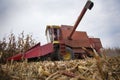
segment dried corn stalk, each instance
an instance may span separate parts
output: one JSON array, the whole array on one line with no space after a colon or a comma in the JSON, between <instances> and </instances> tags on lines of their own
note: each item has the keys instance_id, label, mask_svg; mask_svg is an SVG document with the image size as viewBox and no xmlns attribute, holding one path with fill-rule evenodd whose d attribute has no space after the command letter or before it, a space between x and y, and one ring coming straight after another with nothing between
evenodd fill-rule
<instances>
[{"instance_id":1,"label":"dried corn stalk","mask_svg":"<svg viewBox=\"0 0 120 80\"><path fill-rule=\"evenodd\" d=\"M100 75L100 74L96 61L96 59L92 58L88 58L84 60L80 60L62 61L49 61L31 62L26 62L28 61L20 62L13 62L5 64L1 64L0 69L0 76L2 80L7 77L7 79L24 80L56 80L103 80ZM107 57L107 62L103 61L101 61L102 66L102 70L104 73L105 78L109 80L120 80L120 66L119 68L120 62L120 57L112 57L114 58Z\"/></svg>"}]
</instances>

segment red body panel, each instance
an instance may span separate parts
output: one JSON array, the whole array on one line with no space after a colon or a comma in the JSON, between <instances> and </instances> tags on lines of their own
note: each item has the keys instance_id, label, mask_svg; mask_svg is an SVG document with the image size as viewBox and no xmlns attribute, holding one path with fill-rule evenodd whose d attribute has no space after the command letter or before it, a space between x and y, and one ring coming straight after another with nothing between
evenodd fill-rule
<instances>
[{"instance_id":1,"label":"red body panel","mask_svg":"<svg viewBox=\"0 0 120 80\"><path fill-rule=\"evenodd\" d=\"M7 58L7 60L13 60L11 59L16 60L21 60L23 55L24 54L20 53L18 54L17 54L14 56Z\"/></svg>"},{"instance_id":2,"label":"red body panel","mask_svg":"<svg viewBox=\"0 0 120 80\"><path fill-rule=\"evenodd\" d=\"M72 40L69 40L68 37L71 32L73 27L71 26L67 26L63 25L65 26L62 25L61 29L62 31L62 36L65 43L67 45L71 47L77 47L75 48L84 47L90 47L90 44L89 39L86 32L79 31L75 31L72 37Z\"/></svg>"},{"instance_id":3,"label":"red body panel","mask_svg":"<svg viewBox=\"0 0 120 80\"><path fill-rule=\"evenodd\" d=\"M63 41L66 43L64 44L70 47L71 47L75 54L76 53L82 53L85 51L80 48L82 47L91 48L91 44L97 51L101 50L99 49L103 47L102 46L101 42L99 38L89 38L86 32L80 31L75 31L72 37L71 36L71 40L69 39L68 38L69 35L73 29L73 26L63 25L61 27Z\"/></svg>"},{"instance_id":4,"label":"red body panel","mask_svg":"<svg viewBox=\"0 0 120 80\"><path fill-rule=\"evenodd\" d=\"M20 53L7 59L8 60L13 60L11 59L16 60L21 60L22 58L26 59L27 58L33 58L43 56L53 52L54 51L53 48L53 44L51 43L45 44L47 45L40 46L40 43L38 43L38 44L34 46L30 49L24 53Z\"/></svg>"},{"instance_id":5,"label":"red body panel","mask_svg":"<svg viewBox=\"0 0 120 80\"><path fill-rule=\"evenodd\" d=\"M101 42L99 38L89 38L91 44L97 51L101 50L99 49L103 47L102 46Z\"/></svg>"}]
</instances>

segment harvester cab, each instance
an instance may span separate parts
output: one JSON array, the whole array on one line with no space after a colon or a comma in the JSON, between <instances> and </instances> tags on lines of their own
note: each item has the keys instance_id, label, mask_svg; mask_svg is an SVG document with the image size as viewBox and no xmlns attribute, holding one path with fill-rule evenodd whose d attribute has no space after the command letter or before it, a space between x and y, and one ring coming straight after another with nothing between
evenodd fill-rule
<instances>
[{"instance_id":1,"label":"harvester cab","mask_svg":"<svg viewBox=\"0 0 120 80\"><path fill-rule=\"evenodd\" d=\"M54 26L47 26L46 29L46 34L45 32L47 39L48 44L49 43L58 44L61 37L62 37L61 34L61 30L59 26L52 25Z\"/></svg>"}]
</instances>

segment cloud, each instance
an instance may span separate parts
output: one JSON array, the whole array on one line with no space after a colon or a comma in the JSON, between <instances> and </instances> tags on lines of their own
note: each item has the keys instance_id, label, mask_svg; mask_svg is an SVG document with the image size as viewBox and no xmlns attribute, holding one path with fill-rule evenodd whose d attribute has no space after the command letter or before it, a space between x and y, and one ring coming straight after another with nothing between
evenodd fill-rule
<instances>
[{"instance_id":1,"label":"cloud","mask_svg":"<svg viewBox=\"0 0 120 80\"><path fill-rule=\"evenodd\" d=\"M77 1L69 0L62 1L58 0L0 0L0 38L1 40L3 36L7 36L8 33L11 32L18 34L24 30L25 33L29 33L33 34L34 38L41 42L43 44L47 43L46 42L45 34L44 33L47 24L48 25L59 25L63 24L70 25L74 25L74 23L76 20L86 1L82 0L84 1L76 0ZM100 37L104 47L116 47L116 46L120 47L120 43L116 40L120 40L120 25L119 21L120 17L120 9L119 11L120 4L119 6L120 1L118 0L111 0L107 1L101 0L97 0L92 2L96 3L95 4L92 10L87 12L79 25L77 29L78 30L82 31L86 31L88 34L88 35L96 37Z\"/></svg>"}]
</instances>

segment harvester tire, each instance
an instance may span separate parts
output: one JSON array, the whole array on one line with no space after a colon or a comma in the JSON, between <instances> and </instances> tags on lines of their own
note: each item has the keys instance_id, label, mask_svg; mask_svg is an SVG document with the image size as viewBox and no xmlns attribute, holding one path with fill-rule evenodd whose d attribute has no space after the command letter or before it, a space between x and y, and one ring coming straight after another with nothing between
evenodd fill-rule
<instances>
[{"instance_id":1,"label":"harvester tire","mask_svg":"<svg viewBox=\"0 0 120 80\"><path fill-rule=\"evenodd\" d=\"M74 53L72 49L68 47L66 47L66 54L64 55L60 55L61 59L64 60L70 60L74 59Z\"/></svg>"}]
</instances>

